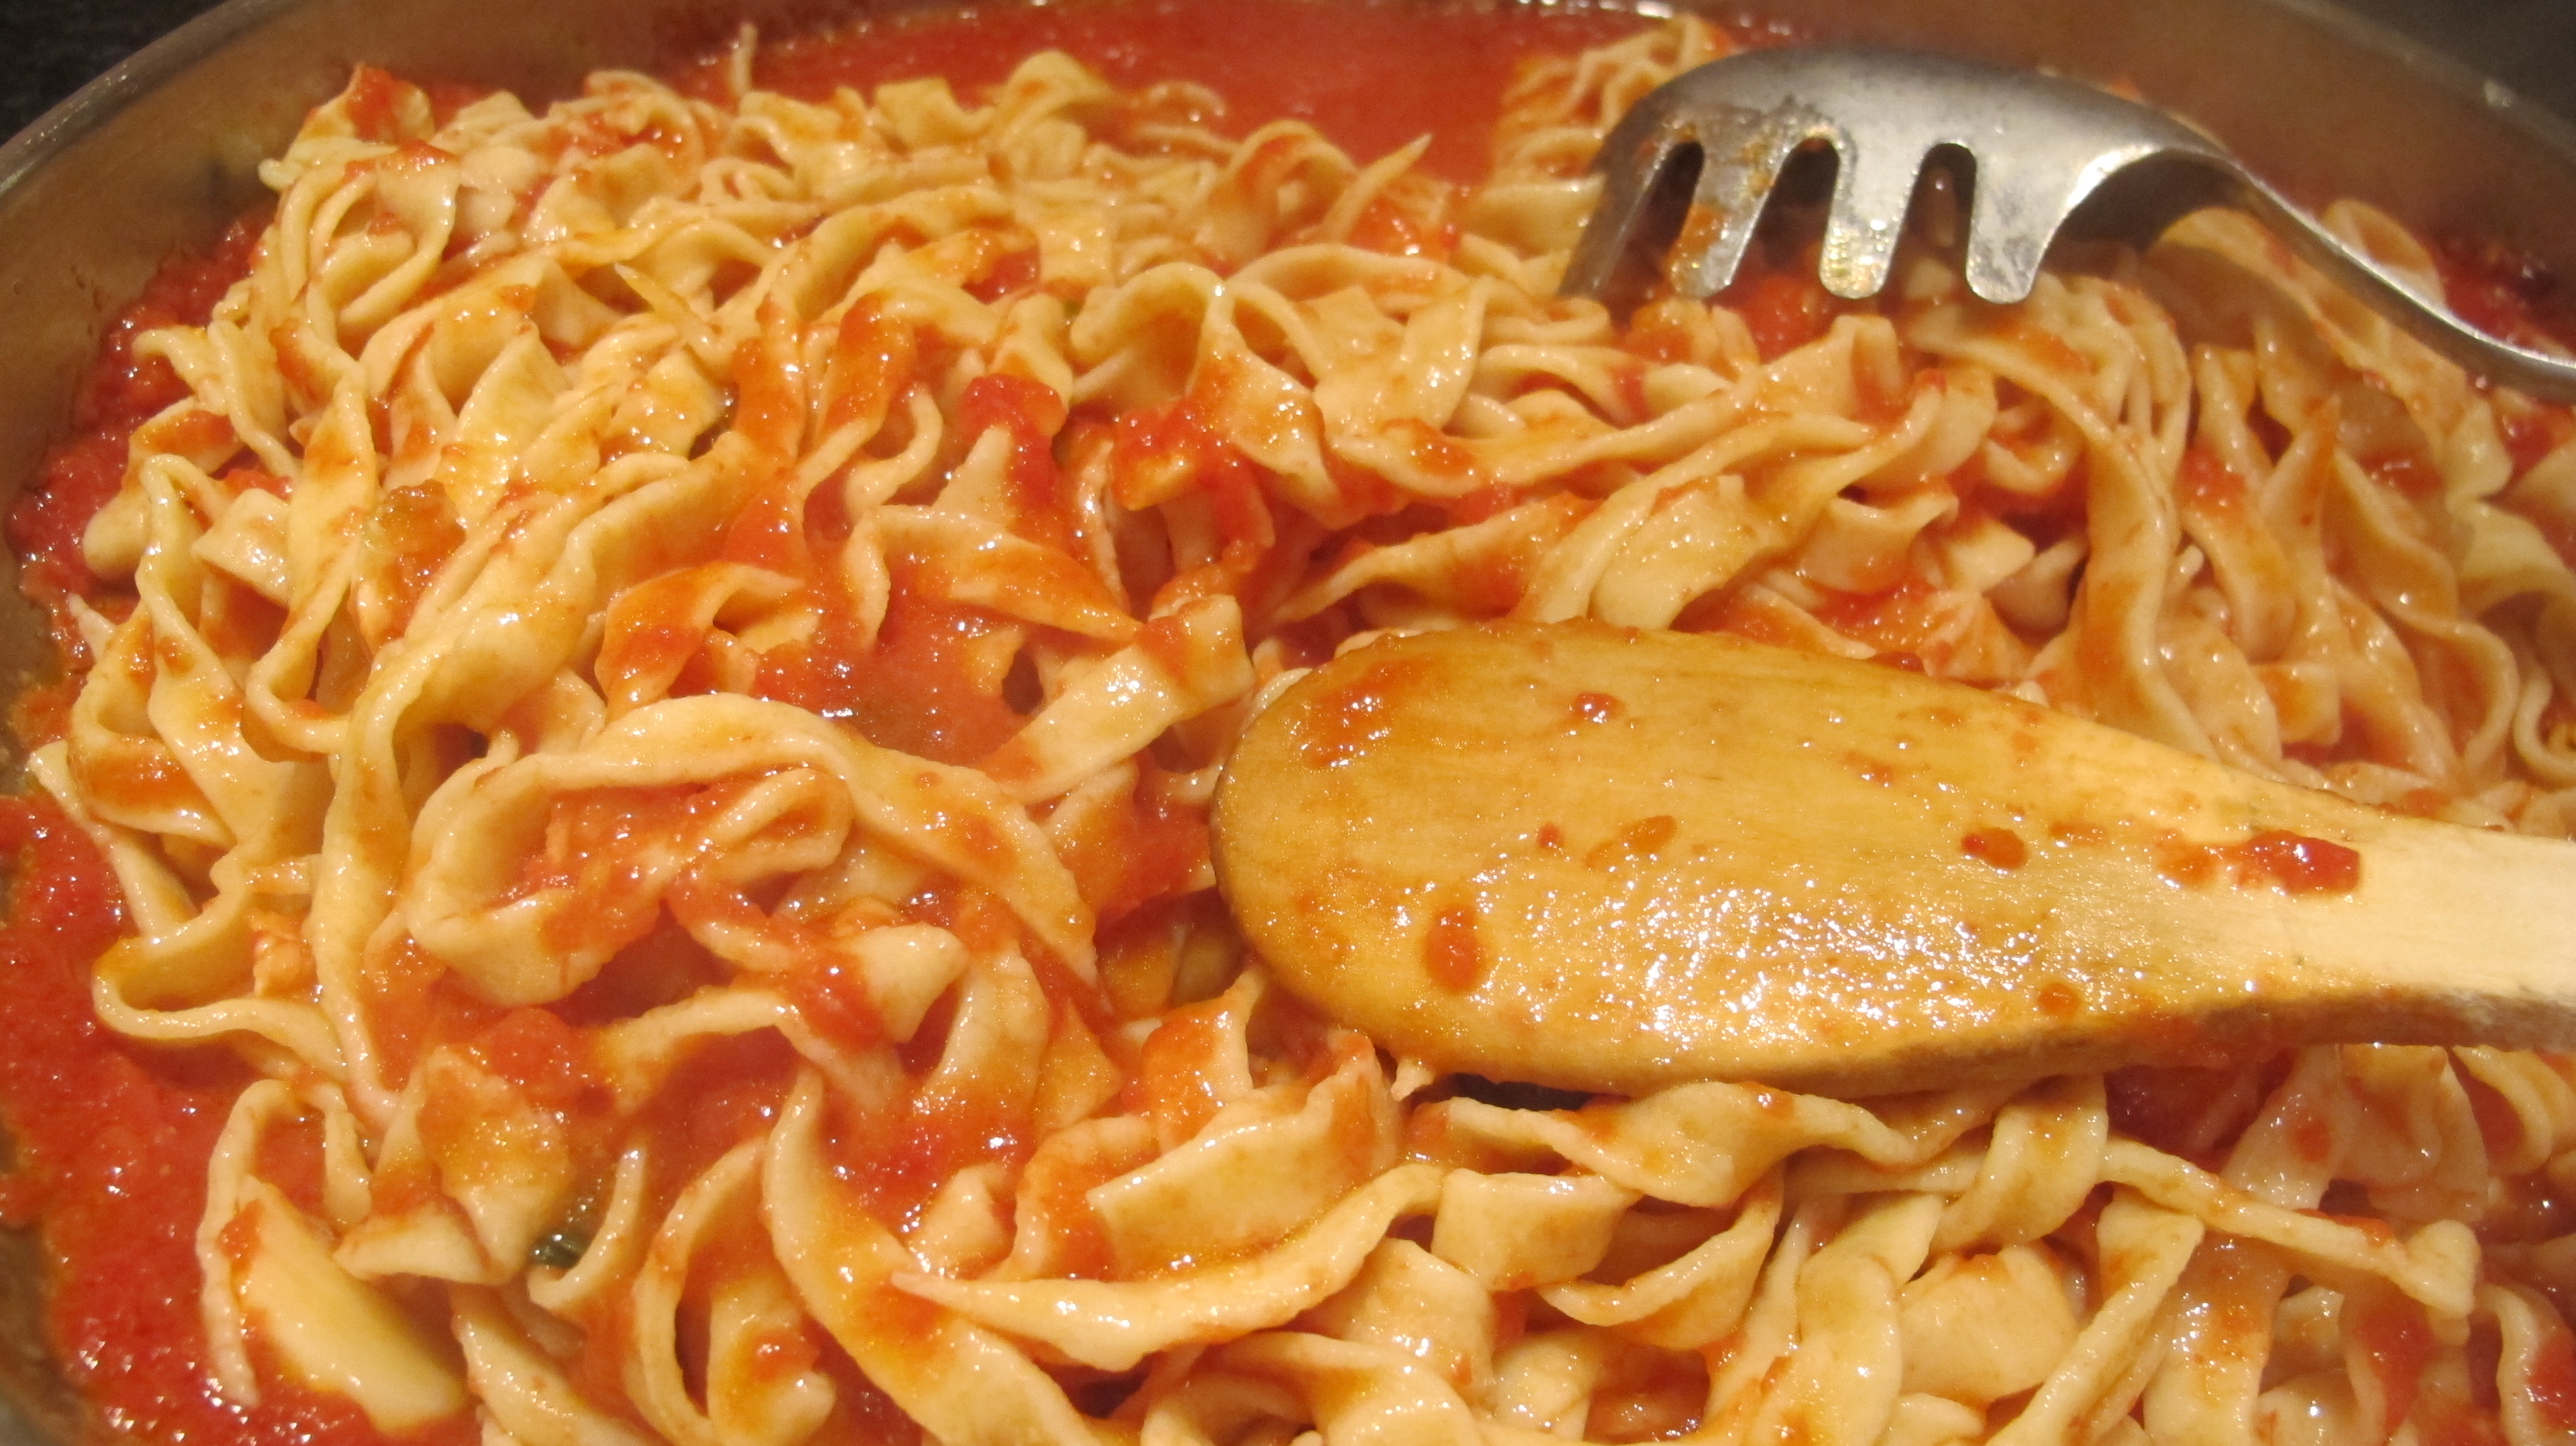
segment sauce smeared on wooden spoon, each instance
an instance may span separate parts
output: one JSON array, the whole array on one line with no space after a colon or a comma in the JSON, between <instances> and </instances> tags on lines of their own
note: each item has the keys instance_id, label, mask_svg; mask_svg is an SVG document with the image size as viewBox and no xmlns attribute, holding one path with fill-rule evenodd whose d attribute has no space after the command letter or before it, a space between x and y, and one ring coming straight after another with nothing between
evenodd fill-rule
<instances>
[{"instance_id":1,"label":"sauce smeared on wooden spoon","mask_svg":"<svg viewBox=\"0 0 2576 1446\"><path fill-rule=\"evenodd\" d=\"M1884 668L1712 637L1576 624L1497 626L1376 642L1298 680L1252 724L1228 766L1214 816L1219 881L1248 939L1288 988L1394 1050L1440 1067L1576 1089L1632 1093L1706 1077L1863 1092L2153 1060L2213 1062L2294 1042L2342 1040L2560 1046L2576 1042L2576 845L2412 820L2278 783L2012 699Z\"/></svg>"}]
</instances>

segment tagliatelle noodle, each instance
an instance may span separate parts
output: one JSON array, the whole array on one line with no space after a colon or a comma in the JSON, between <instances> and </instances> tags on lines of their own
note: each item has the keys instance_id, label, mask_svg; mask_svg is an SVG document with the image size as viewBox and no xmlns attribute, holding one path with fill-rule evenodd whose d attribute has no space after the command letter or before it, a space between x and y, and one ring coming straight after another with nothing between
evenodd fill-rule
<instances>
[{"instance_id":1,"label":"tagliatelle noodle","mask_svg":"<svg viewBox=\"0 0 2576 1446\"><path fill-rule=\"evenodd\" d=\"M785 1446L922 1433L946 1443L1718 1442L2560 1442L2576 1431L2576 1346L2557 1304L2576 1286L2576 1066L2556 1055L2351 1045L2219 1068L2028 1080L1853 1102L1716 1080L1633 1100L1560 1098L1395 1062L1271 986L1213 901L1203 818L1230 737L1283 677L1378 634L1512 617L1726 630L2004 689L2262 774L2467 823L2564 835L2576 821L2576 580L2552 540L2576 533L2576 425L2435 359L2225 212L1987 307L1928 249L1879 307L1832 304L1792 267L1705 305L1661 294L1626 322L1553 291L1596 188L1582 167L1630 100L1730 43L1687 17L1524 70L1478 187L1337 147L1299 121L1221 136L1187 86L1121 93L1061 54L1032 55L988 98L918 80L808 103L754 88L750 37L718 67L720 102L613 73L540 114L493 94L439 119L419 89L368 71L263 172L279 199L252 268L203 325L149 333L190 394L144 426L86 553L133 601L71 603L90 661L65 731L31 770L113 863L135 930L96 965L98 1017L135 1041L223 1044L255 1068L215 1146L197 1241L208 1370L235 1401L287 1386L349 1398L387 1436L471 1428L520 1446ZM2378 213L2346 202L2327 221L2405 274L2438 286L2430 254Z\"/></svg>"}]
</instances>

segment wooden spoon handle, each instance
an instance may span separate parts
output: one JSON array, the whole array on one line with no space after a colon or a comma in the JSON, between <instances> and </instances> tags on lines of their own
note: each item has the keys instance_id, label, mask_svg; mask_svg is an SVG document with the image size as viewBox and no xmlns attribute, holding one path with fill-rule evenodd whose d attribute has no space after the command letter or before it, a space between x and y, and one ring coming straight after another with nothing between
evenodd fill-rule
<instances>
[{"instance_id":1,"label":"wooden spoon handle","mask_svg":"<svg viewBox=\"0 0 2576 1446\"><path fill-rule=\"evenodd\" d=\"M1370 644L1299 680L1251 725L1228 766L1215 813L1217 874L1246 936L1288 988L1390 1047L1439 1067L1586 1090L1638 1092L1689 1079L1732 1078L1861 1092L2143 1061L2213 1061L2309 1040L2576 1045L2576 846L2403 818L2258 777L2016 700L1888 669L1720 638L1569 624L1492 626Z\"/></svg>"}]
</instances>

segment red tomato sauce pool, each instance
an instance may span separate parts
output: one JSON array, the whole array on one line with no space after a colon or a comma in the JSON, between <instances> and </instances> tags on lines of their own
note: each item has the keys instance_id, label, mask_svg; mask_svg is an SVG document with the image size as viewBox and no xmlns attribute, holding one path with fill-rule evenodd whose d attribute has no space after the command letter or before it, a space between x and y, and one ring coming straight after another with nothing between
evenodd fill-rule
<instances>
[{"instance_id":1,"label":"red tomato sauce pool","mask_svg":"<svg viewBox=\"0 0 2576 1446\"><path fill-rule=\"evenodd\" d=\"M96 1424L142 1440L258 1443L262 1446L353 1446L378 1439L361 1413L348 1402L269 1382L261 1406L248 1407L220 1398L206 1364L193 1236L204 1206L206 1162L246 1071L218 1052L156 1052L119 1040L92 1018L89 991L90 962L122 931L124 919L113 875L87 839L48 802L0 798L0 852L13 862L8 918L0 927L0 1108L15 1147L11 1170L0 1179L0 1220L17 1227L37 1222L48 1266L45 1338L65 1377L90 1401Z\"/></svg>"},{"instance_id":2,"label":"red tomato sauce pool","mask_svg":"<svg viewBox=\"0 0 2576 1446\"><path fill-rule=\"evenodd\" d=\"M1634 13L1601 6L1424 4L1374 0L1077 0L1038 7L995 5L862 20L833 31L762 46L753 66L755 85L809 99L825 98L842 85L867 91L892 80L945 77L963 100L1004 80L1025 56L1062 49L1124 90L1172 80L1195 80L1225 98L1224 127L1239 134L1280 118L1308 121L1363 164L1429 133L1426 168L1456 181L1479 180L1488 168L1487 140L1520 61L1535 54L1569 52L1636 32L1651 23ZM715 83L712 71L700 67L683 84L703 92Z\"/></svg>"}]
</instances>

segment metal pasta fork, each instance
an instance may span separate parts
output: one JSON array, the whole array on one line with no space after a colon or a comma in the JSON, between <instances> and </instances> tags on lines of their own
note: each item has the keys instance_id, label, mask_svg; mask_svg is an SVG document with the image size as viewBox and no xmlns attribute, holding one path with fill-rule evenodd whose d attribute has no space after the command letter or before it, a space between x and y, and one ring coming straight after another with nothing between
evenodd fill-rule
<instances>
[{"instance_id":1,"label":"metal pasta fork","mask_svg":"<svg viewBox=\"0 0 2576 1446\"><path fill-rule=\"evenodd\" d=\"M2120 189L2122 229L2143 242L2197 206L2234 203L2258 216L2305 260L2433 349L2474 372L2551 401L2576 401L2576 364L2481 333L2348 246L2249 172L2218 144L2161 112L2070 80L1942 56L1864 47L1817 47L1751 51L1693 69L1652 91L1610 132L1594 164L1606 175L1605 193L1573 254L1562 292L1606 299L1630 280L1644 250L1679 230L1670 276L1683 294L1705 299L1732 282L1768 198L1795 154L1814 141L1831 145L1838 164L1822 242L1819 279L1835 296L1861 300L1884 287L1921 170L1934 150L1955 147L1974 165L1964 259L1968 287L1989 302L2018 302L2034 287L2046 250L2073 213L2116 175L2152 171ZM1700 157L1695 183L1682 180L1691 150Z\"/></svg>"}]
</instances>

